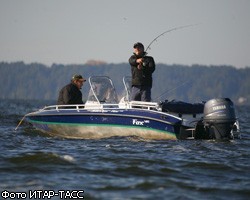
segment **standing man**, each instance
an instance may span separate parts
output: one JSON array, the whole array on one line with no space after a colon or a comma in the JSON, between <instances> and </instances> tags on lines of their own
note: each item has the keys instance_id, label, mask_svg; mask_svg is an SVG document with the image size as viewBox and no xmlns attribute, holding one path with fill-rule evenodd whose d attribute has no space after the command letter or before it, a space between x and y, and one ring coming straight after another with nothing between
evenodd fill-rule
<instances>
[{"instance_id":1,"label":"standing man","mask_svg":"<svg viewBox=\"0 0 250 200\"><path fill-rule=\"evenodd\" d=\"M70 83L62 88L59 93L59 95L57 103L59 105L76 104L83 104L82 97L82 92L79 90L82 88L83 84L86 80L81 75L77 74L73 76Z\"/></svg>"},{"instance_id":2,"label":"standing man","mask_svg":"<svg viewBox=\"0 0 250 200\"><path fill-rule=\"evenodd\" d=\"M135 43L133 47L134 49L133 55L129 58L129 62L131 66L132 80L131 100L138 101L144 101L149 102L151 101L151 97L152 79L152 74L155 70L155 63L153 57L147 56L146 57L147 52L144 52L144 47L142 43L138 42L136 43Z\"/></svg>"}]
</instances>

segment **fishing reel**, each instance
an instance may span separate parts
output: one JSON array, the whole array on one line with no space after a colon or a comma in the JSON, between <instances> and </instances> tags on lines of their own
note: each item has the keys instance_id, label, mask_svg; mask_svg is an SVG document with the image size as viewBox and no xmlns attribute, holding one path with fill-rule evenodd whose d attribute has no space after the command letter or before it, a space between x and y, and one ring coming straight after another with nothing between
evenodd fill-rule
<instances>
[{"instance_id":1,"label":"fishing reel","mask_svg":"<svg viewBox=\"0 0 250 200\"><path fill-rule=\"evenodd\" d=\"M147 57L143 57L142 60L142 66L145 67L149 64L150 61Z\"/></svg>"}]
</instances>

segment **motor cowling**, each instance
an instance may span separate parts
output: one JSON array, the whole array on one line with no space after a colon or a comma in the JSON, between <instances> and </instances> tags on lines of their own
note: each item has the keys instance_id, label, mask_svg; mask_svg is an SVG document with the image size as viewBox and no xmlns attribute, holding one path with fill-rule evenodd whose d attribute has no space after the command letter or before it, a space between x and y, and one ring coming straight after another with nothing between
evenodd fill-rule
<instances>
[{"instance_id":1,"label":"motor cowling","mask_svg":"<svg viewBox=\"0 0 250 200\"><path fill-rule=\"evenodd\" d=\"M220 98L216 99L213 99L206 102L204 108L204 115L203 122L207 137L210 139L231 139L232 137L232 130L236 121L236 118L234 105L232 101L228 98Z\"/></svg>"}]
</instances>

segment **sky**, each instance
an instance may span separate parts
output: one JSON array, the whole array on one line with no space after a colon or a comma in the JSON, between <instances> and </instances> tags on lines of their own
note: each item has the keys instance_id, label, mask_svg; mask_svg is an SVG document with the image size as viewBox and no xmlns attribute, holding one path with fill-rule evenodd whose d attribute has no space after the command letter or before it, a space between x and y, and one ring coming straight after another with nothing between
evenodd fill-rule
<instances>
[{"instance_id":1,"label":"sky","mask_svg":"<svg viewBox=\"0 0 250 200\"><path fill-rule=\"evenodd\" d=\"M142 42L146 48L157 36L164 32L175 28L192 24L196 25L169 32L158 38L156 42L153 42L148 51L148 55L153 56L156 63L191 65L195 64L206 65L229 65L239 68L250 67L250 0L123 0L53 0L0 0L0 62L10 62L23 61L27 63L40 63L50 66L54 63L59 64L83 64L91 60L97 60L109 63L126 63L133 52L133 43Z\"/></svg>"}]
</instances>

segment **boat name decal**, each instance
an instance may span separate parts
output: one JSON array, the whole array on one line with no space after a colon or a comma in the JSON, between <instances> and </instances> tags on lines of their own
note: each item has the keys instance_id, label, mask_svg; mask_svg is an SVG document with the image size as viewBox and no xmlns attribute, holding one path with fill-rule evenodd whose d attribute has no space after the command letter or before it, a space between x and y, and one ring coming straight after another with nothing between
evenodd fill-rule
<instances>
[{"instance_id":1,"label":"boat name decal","mask_svg":"<svg viewBox=\"0 0 250 200\"><path fill-rule=\"evenodd\" d=\"M149 123L149 120L144 120L140 121L142 120L133 119L132 124L135 125L143 126L145 122L146 123Z\"/></svg>"}]
</instances>

